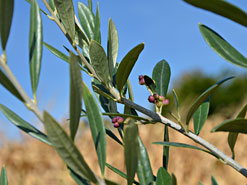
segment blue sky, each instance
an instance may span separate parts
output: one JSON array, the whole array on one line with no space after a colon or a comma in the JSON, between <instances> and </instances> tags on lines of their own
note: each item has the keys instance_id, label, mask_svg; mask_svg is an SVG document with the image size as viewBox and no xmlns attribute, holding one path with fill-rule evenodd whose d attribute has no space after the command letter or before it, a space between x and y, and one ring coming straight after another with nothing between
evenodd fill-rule
<instances>
[{"instance_id":1,"label":"blue sky","mask_svg":"<svg viewBox=\"0 0 247 185\"><path fill-rule=\"evenodd\" d=\"M199 22L208 26L220 34L246 57L247 51L246 42L247 44L246 28L222 17L216 15L191 6L185 3L181 0L158 0L154 1L128 0L122 1L110 0L100 1L102 44L106 49L107 29L110 16L115 23L119 36L119 53L117 61L120 62L128 51L138 44L144 42L145 47L136 64L131 74L130 79L132 83L136 102L148 108L149 104L146 100L149 94L144 87L138 85L138 74L145 74L151 76L153 68L158 61L164 59L170 64L171 70L171 80L172 82L185 72L187 72L198 69L209 75L213 75L218 74L221 70L228 69L241 73L245 73L245 70L230 64L217 55L206 43L200 34L198 26ZM54 117L60 121L68 117L69 89L69 77L68 64L64 62L52 54L44 47L41 73L38 91L38 105L42 111L45 109L51 112ZM8 64L15 75L28 94L32 97L29 73L28 58L28 50L29 18L30 6L25 0L16 0L11 32L7 46L7 50ZM69 47L69 44L62 33L56 25L44 15L42 15L44 37L44 41L65 52L63 45ZM0 103L4 104L21 116L25 120L42 128L42 126L37 120L34 115L25 108L16 98L11 95L1 86L0 89ZM17 128L15 127L0 113L0 131L6 133L9 138L17 138L20 134ZM245 11L247 10L247 0L228 1L240 7ZM87 82L91 82L84 73L82 78ZM76 13L77 11L77 1L73 0ZM48 12L40 0L38 0L41 7ZM93 7L95 10L97 1L93 1ZM85 0L81 2L88 3Z\"/></svg>"}]
</instances>

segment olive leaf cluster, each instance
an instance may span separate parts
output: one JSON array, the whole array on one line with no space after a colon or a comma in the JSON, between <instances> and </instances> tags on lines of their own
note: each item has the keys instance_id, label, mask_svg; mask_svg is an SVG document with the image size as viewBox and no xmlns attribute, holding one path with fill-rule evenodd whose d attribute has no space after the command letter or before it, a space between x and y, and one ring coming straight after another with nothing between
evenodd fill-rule
<instances>
[{"instance_id":1,"label":"olive leaf cluster","mask_svg":"<svg viewBox=\"0 0 247 185\"><path fill-rule=\"evenodd\" d=\"M176 110L172 115L175 122L169 120L162 115L166 110L165 105L156 105L156 111L151 111L139 105L134 103L134 94L131 87L131 83L128 78L144 47L144 43L140 43L128 52L118 64L117 60L119 44L117 30L113 20L109 19L108 30L107 49L102 48L101 42L99 2L94 13L91 0L86 4L78 1L78 18L75 14L73 0L42 0L49 13L39 7L37 0L27 0L30 4L29 58L31 84L33 96L29 98L9 68L7 63L6 48L13 14L14 0L0 0L0 25L1 41L3 52L0 59L0 83L38 117L45 127L45 133L39 130L4 105L0 104L0 110L14 125L29 135L54 148L65 163L71 176L77 184L118 184L105 177L105 168L108 168L127 180L127 184L142 184L173 185L177 184L175 175L168 172L169 152L170 147L181 147L199 150L207 153L223 161L243 175L247 177L247 170L237 163L234 159L234 147L239 133L247 133L247 122L245 118L247 107L246 104L235 119L225 121L214 128L211 132L222 131L229 132L228 142L233 154L231 158L197 135L199 135L207 118L210 104L210 95L225 82L234 77L229 77L218 82L204 91L189 107L186 117L182 118L179 112L179 101L175 90L172 91ZM41 112L37 105L36 96L41 68L43 45L55 55L69 64L70 83L69 116L70 134L46 111ZM138 124L164 124L164 140L152 144L163 145L163 163L156 174L154 174L149 158L148 152L140 137L138 130ZM200 24L199 28L207 43L219 54L227 60L241 67L247 67L247 59L243 56L218 34L207 26ZM101 174L96 174L84 158L75 143L81 117L87 117L98 159L98 164ZM146 86L152 96L166 97L170 80L171 70L167 61L161 60L155 65L151 77L144 74L142 84ZM194 5L211 11L224 16L240 24L246 26L247 15L240 9L226 2L213 0L208 1L184 0ZM73 48L72 51L65 46L66 54L43 40L41 12L45 15L59 27ZM124 147L124 153L126 172L121 171L107 162L106 147L106 137L109 137L118 143L120 147ZM181 143L170 142L168 126L199 143L203 148ZM118 134L104 124L104 116L111 118L121 117L121 122L117 128ZM0 184L7 185L6 169L3 165L0 180ZM82 73L92 78L91 84L86 84L82 77ZM193 117L194 131L191 131L189 126ZM125 107L122 113L118 108L120 103ZM148 118L139 116L138 112L145 114ZM216 180L212 176L212 184L217 184ZM90 90L89 85L91 85L94 92Z\"/></svg>"}]
</instances>

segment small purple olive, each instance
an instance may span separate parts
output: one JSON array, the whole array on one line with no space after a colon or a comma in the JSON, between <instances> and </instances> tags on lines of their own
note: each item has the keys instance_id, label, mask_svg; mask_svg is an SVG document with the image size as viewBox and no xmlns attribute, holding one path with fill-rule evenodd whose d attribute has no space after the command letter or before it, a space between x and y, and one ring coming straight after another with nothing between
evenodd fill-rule
<instances>
[{"instance_id":1,"label":"small purple olive","mask_svg":"<svg viewBox=\"0 0 247 185\"><path fill-rule=\"evenodd\" d=\"M153 96L157 101L159 99L159 95L157 94L153 94Z\"/></svg>"},{"instance_id":2,"label":"small purple olive","mask_svg":"<svg viewBox=\"0 0 247 185\"><path fill-rule=\"evenodd\" d=\"M169 99L166 99L162 101L163 105L168 105L169 103Z\"/></svg>"},{"instance_id":3,"label":"small purple olive","mask_svg":"<svg viewBox=\"0 0 247 185\"><path fill-rule=\"evenodd\" d=\"M113 118L112 119L112 123L115 123L119 120L117 119L119 118L115 117Z\"/></svg>"},{"instance_id":4,"label":"small purple olive","mask_svg":"<svg viewBox=\"0 0 247 185\"><path fill-rule=\"evenodd\" d=\"M163 96L159 96L159 101L161 101L165 100L165 97Z\"/></svg>"},{"instance_id":5,"label":"small purple olive","mask_svg":"<svg viewBox=\"0 0 247 185\"><path fill-rule=\"evenodd\" d=\"M113 127L114 126L116 128L120 127L120 125L118 122L114 123Z\"/></svg>"},{"instance_id":6,"label":"small purple olive","mask_svg":"<svg viewBox=\"0 0 247 185\"><path fill-rule=\"evenodd\" d=\"M154 103L155 101L155 99L153 95L151 95L148 97L148 101L151 103Z\"/></svg>"},{"instance_id":7,"label":"small purple olive","mask_svg":"<svg viewBox=\"0 0 247 185\"><path fill-rule=\"evenodd\" d=\"M124 118L119 116L117 118L117 122L120 124L124 122Z\"/></svg>"}]
</instances>

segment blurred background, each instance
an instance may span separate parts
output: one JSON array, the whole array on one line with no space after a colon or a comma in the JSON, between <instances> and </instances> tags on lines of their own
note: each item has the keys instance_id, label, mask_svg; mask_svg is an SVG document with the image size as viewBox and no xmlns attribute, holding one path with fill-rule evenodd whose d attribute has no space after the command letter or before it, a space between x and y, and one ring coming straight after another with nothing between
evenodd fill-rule
<instances>
[{"instance_id":1,"label":"blurred background","mask_svg":"<svg viewBox=\"0 0 247 185\"><path fill-rule=\"evenodd\" d=\"M120 62L127 52L141 42L145 42L145 47L138 60L130 76L130 80L133 87L135 102L151 109L153 108L147 100L149 94L145 87L138 85L138 75L152 75L152 70L156 63L163 59L167 61L171 68L171 79L169 90L175 89L177 93L182 106L187 108L192 99L198 96L210 86L226 77L233 76L237 77L220 87L211 98L210 117L202 135L208 137L211 142L225 146L222 150L230 155L230 151L227 146L226 134L210 134L210 129L225 119L233 117L246 101L246 87L247 74L245 70L227 62L216 54L206 43L200 33L198 23L204 24L215 30L245 56L247 52L246 28L220 16L193 7L180 0L168 1L164 0L148 1L135 0L117 1L109 0L99 2L101 21L102 44L105 49L107 42L108 22L110 17L114 21L119 35L119 53L117 61ZM53 160L54 152L46 146L25 136L0 113L0 132L1 138L0 142L1 150L0 164L4 163L8 167L13 170L11 179L18 179L9 184L39 184L36 180L32 180L34 173L46 175L48 180L40 184L63 184L73 183L61 161L56 163L59 159ZM67 128L69 93L69 75L68 64L55 56L44 47L41 73L38 91L38 105L41 110L47 110ZM15 75L28 94L32 96L29 72L28 53L29 19L30 4L23 0L16 0L15 3L12 27L7 47L8 64ZM209 182L211 173L216 172L216 178L229 173L228 179L225 184L236 175L241 182L242 177L231 169L222 165L214 159L208 164L202 164L208 166L202 174L195 175L200 169L195 161L201 161L201 157L206 160L211 157L192 151L171 150L177 155L187 153L187 156L193 156L194 161L189 160L184 164L183 155L174 157L175 163L169 169L179 177L178 184L193 184L199 181ZM68 42L55 23L42 14L44 41L65 53L64 46L71 48ZM25 120L43 129L41 123L19 101L0 86L0 103L5 105L21 116ZM163 147L151 146L151 141L158 141L163 138L158 125L154 128L141 128L141 134L147 146L153 153L151 159L154 166L161 165L161 161L158 157ZM90 146L90 136L86 124L82 122L78 142L81 148ZM229 2L247 11L247 0L229 0ZM91 156L92 147L82 153L91 160L91 165L97 159ZM240 163L246 166L247 160L240 157L247 151L241 151L243 145L239 145ZM189 165L189 169L194 169L179 175L184 169L180 165ZM174 133L172 138L177 139L181 137L181 141L186 142L184 137ZM110 153L115 152L113 143L108 149ZM90 80L83 72L83 79L89 84ZM38 0L39 4L42 9L46 10L41 0ZM76 14L77 14L77 1L73 0ZM93 1L93 8L95 11L97 1ZM44 169L53 169L48 172L43 174ZM58 178L54 179L54 173L59 173ZM151 132L154 136L150 142L149 138ZM223 170L224 174L218 173L222 170L214 171L219 168ZM110 177L117 178L109 172ZM122 157L122 153L116 154ZM111 161L115 164L119 161ZM195 180L191 181L192 176ZM88 3L85 0L81 2Z\"/></svg>"}]
</instances>

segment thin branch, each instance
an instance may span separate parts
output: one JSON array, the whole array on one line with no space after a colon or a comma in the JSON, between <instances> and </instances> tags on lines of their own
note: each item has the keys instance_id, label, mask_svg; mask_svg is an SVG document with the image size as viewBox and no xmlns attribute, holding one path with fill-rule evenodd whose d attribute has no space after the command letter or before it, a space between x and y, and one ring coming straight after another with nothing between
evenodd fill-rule
<instances>
[{"instance_id":1,"label":"thin branch","mask_svg":"<svg viewBox=\"0 0 247 185\"><path fill-rule=\"evenodd\" d=\"M24 99L25 103L25 104L31 111L35 113L35 114L42 123L43 121L43 115L42 113L37 106L30 98L26 93L15 77L14 75L7 64L4 61L2 57L0 57L0 65L8 78L12 83L20 94L23 99Z\"/></svg>"},{"instance_id":2,"label":"thin branch","mask_svg":"<svg viewBox=\"0 0 247 185\"><path fill-rule=\"evenodd\" d=\"M185 132L183 128L178 124L174 122L173 122L159 114L149 110L139 105L132 102L125 98L122 98L122 103L141 112L146 115L152 118L154 121L163 123L164 124L170 127L188 137L194 141L207 149L213 153L221 159L227 164L233 168L246 177L247 177L247 169L246 169L230 157L225 154L220 150L213 145L202 138L195 134L190 131L189 132Z\"/></svg>"}]
</instances>

